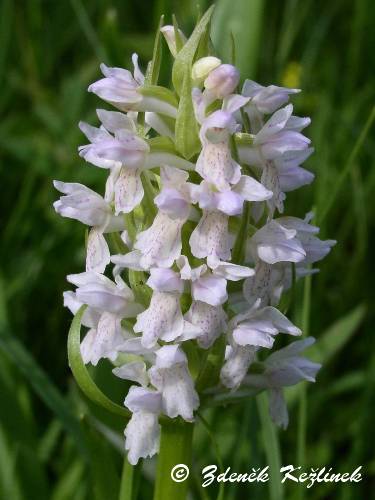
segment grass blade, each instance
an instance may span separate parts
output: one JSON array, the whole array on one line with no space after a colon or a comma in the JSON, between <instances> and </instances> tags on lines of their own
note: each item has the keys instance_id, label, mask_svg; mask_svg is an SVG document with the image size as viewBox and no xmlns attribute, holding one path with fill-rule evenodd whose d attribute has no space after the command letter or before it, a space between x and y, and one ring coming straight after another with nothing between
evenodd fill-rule
<instances>
[{"instance_id":1,"label":"grass blade","mask_svg":"<svg viewBox=\"0 0 375 500\"><path fill-rule=\"evenodd\" d=\"M327 199L326 205L322 208L320 217L319 218L319 223L321 224L327 216L330 211L335 203L338 195L346 178L350 172L354 162L355 161L370 130L375 118L375 107L373 107L367 120L359 136L357 141L354 146L342 171L336 183L332 186L332 190L330 195Z\"/></svg>"},{"instance_id":2,"label":"grass blade","mask_svg":"<svg viewBox=\"0 0 375 500\"><path fill-rule=\"evenodd\" d=\"M302 382L301 385L299 399L298 424L297 447L297 458L296 463L303 467L306 463L306 446L307 424L307 397L306 382ZM301 324L303 337L307 337L309 334L309 323L311 304L311 284L312 278L311 274L306 276L304 284L303 306L302 313L302 320ZM301 500L305 497L305 492L304 488L298 488L298 498Z\"/></svg>"},{"instance_id":3,"label":"grass blade","mask_svg":"<svg viewBox=\"0 0 375 500\"><path fill-rule=\"evenodd\" d=\"M277 431L275 426L272 422L268 410L268 399L267 394L264 392L256 397L257 404L262 430L262 440L264 445L267 463L270 468L270 476L269 480L270 496L270 500L283 500L283 487L281 481L280 469L281 467L281 458L280 449Z\"/></svg>"},{"instance_id":4,"label":"grass blade","mask_svg":"<svg viewBox=\"0 0 375 500\"><path fill-rule=\"evenodd\" d=\"M242 74L249 78L254 77L258 61L261 32L265 0L237 0L235 7L232 0L223 0L218 3L213 16L212 25L212 36L213 42L219 53L226 63L232 60L231 50L233 45L230 43L232 35L236 46L241 49L236 52L236 65Z\"/></svg>"},{"instance_id":5,"label":"grass blade","mask_svg":"<svg viewBox=\"0 0 375 500\"><path fill-rule=\"evenodd\" d=\"M106 61L108 60L106 52L104 48L101 44L97 36L94 28L91 22L87 12L81 0L71 0L71 4L76 15L80 26L97 57L101 61Z\"/></svg>"},{"instance_id":6,"label":"grass blade","mask_svg":"<svg viewBox=\"0 0 375 500\"><path fill-rule=\"evenodd\" d=\"M49 379L47 375L28 352L21 343L1 326L0 329L0 348L14 363L23 374L38 395L45 403L58 417L68 432L70 432L81 452L86 455L87 450L84 437L78 420L71 410L67 402L55 386Z\"/></svg>"}]
</instances>

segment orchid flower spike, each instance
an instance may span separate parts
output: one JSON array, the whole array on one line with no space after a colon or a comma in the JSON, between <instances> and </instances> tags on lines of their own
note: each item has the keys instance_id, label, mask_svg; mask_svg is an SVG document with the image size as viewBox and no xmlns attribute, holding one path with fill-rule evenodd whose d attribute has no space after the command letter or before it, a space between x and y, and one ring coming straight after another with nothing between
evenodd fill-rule
<instances>
[{"instance_id":1,"label":"orchid flower spike","mask_svg":"<svg viewBox=\"0 0 375 500\"><path fill-rule=\"evenodd\" d=\"M305 380L314 381L320 365L302 357L301 352L314 341L309 338L294 342L288 340L303 333L286 315L284 303L292 302L295 281L318 272L314 264L327 256L336 242L331 239L321 240L311 212L303 220L288 210L287 197L314 180L314 174L301 166L314 151L303 132L311 118L294 116L290 100L299 90L272 85L264 86L247 79L239 92L240 73L237 68L215 56L207 40L210 11L201 18L192 38L187 39L176 24L163 26L145 75L140 71L137 54L132 56L133 70L100 66L104 77L89 86L90 90L116 110L97 109L99 126L79 123L88 143L79 147L79 156L102 172L105 177L100 194L83 184L55 181L54 185L63 195L53 204L57 213L87 226L85 270L66 279L75 288L64 292L64 304L74 315L78 314L85 332L75 354L86 364L111 366L112 375L124 381L124 404L131 417L124 430L126 455L131 464L156 455L163 442L162 429L166 418L194 424L198 409L218 401L227 401L245 393L267 391L271 418L284 429L288 424L288 414L282 388ZM163 36L174 59L170 89L157 84ZM287 346L275 351L281 336Z\"/></svg>"}]
</instances>

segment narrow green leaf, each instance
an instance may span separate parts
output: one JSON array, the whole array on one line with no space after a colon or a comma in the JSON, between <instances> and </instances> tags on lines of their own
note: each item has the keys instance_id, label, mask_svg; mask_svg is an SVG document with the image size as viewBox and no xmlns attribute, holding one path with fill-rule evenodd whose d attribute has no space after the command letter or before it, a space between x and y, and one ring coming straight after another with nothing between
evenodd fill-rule
<instances>
[{"instance_id":1,"label":"narrow green leaf","mask_svg":"<svg viewBox=\"0 0 375 500\"><path fill-rule=\"evenodd\" d=\"M161 64L162 56L162 47L161 42L162 40L161 31L160 31L164 23L164 16L162 15L159 22L156 33L153 51L153 57L148 66L145 78L145 81L149 84L156 85L159 77L160 68Z\"/></svg>"},{"instance_id":2,"label":"narrow green leaf","mask_svg":"<svg viewBox=\"0 0 375 500\"><path fill-rule=\"evenodd\" d=\"M6 73L4 70L8 52L11 46L12 34L12 30L14 15L16 8L15 4L10 0L5 0L1 3L0 10L0 76L0 84L5 77Z\"/></svg>"},{"instance_id":3,"label":"narrow green leaf","mask_svg":"<svg viewBox=\"0 0 375 500\"><path fill-rule=\"evenodd\" d=\"M1 424L0 427L0 498L16 500L25 500L21 492L22 488L22 484L19 477L17 477L16 468L15 469L16 458L14 450L10 446L6 435Z\"/></svg>"},{"instance_id":4,"label":"narrow green leaf","mask_svg":"<svg viewBox=\"0 0 375 500\"><path fill-rule=\"evenodd\" d=\"M360 305L345 316L337 321L324 332L319 338L316 344L310 348L311 355L315 360L324 364L334 357L340 349L342 349L356 331L361 323L366 313L366 309L364 305Z\"/></svg>"},{"instance_id":5,"label":"narrow green leaf","mask_svg":"<svg viewBox=\"0 0 375 500\"><path fill-rule=\"evenodd\" d=\"M213 12L214 6L211 6L202 17L188 40L177 55L172 70L172 81L176 92L180 95L182 92L182 88L184 83L186 68L192 65L194 57L199 45L200 40L208 28L209 22Z\"/></svg>"},{"instance_id":6,"label":"narrow green leaf","mask_svg":"<svg viewBox=\"0 0 375 500\"><path fill-rule=\"evenodd\" d=\"M357 370L359 371L353 371L349 373L344 375L331 385L326 390L324 395L329 397L343 394L347 392L360 390L364 386L366 385L366 373L363 371Z\"/></svg>"},{"instance_id":7,"label":"narrow green leaf","mask_svg":"<svg viewBox=\"0 0 375 500\"><path fill-rule=\"evenodd\" d=\"M298 419L297 449L296 462L303 467L306 465L306 449L307 427L307 392L306 383L301 383L299 398ZM303 337L307 337L309 334L310 313L311 307L311 286L312 278L311 274L306 276L304 283L303 305L302 312L302 320L301 324ZM299 500L303 500L305 496L305 490L301 488L298 491L297 495Z\"/></svg>"},{"instance_id":8,"label":"narrow green leaf","mask_svg":"<svg viewBox=\"0 0 375 500\"><path fill-rule=\"evenodd\" d=\"M77 383L86 396L92 401L113 413L126 418L130 418L130 412L125 408L111 401L97 386L91 377L82 359L80 349L80 338L81 320L86 306L82 306L75 315L72 322L68 337L68 354L69 364Z\"/></svg>"},{"instance_id":9,"label":"narrow green leaf","mask_svg":"<svg viewBox=\"0 0 375 500\"><path fill-rule=\"evenodd\" d=\"M81 0L70 0L72 6L78 21L78 23L92 48L98 60L104 61L108 59L105 48L101 44L94 27L91 21L85 6Z\"/></svg>"},{"instance_id":10,"label":"narrow green leaf","mask_svg":"<svg viewBox=\"0 0 375 500\"><path fill-rule=\"evenodd\" d=\"M90 460L94 498L97 500L113 500L117 499L120 485L120 481L116 469L116 463L117 453L110 444L103 440L102 435L98 434L95 430L87 425L86 431L87 439L90 450Z\"/></svg>"},{"instance_id":11,"label":"narrow green leaf","mask_svg":"<svg viewBox=\"0 0 375 500\"><path fill-rule=\"evenodd\" d=\"M114 449L122 455L126 454L125 453L124 442L124 438L123 434L116 431L91 415L86 415L87 420L104 438Z\"/></svg>"},{"instance_id":12,"label":"narrow green leaf","mask_svg":"<svg viewBox=\"0 0 375 500\"><path fill-rule=\"evenodd\" d=\"M214 44L223 60L230 61L231 57L232 45L229 40L232 36L238 49L236 56L236 64L241 74L247 77L252 78L255 72L259 58L259 48L261 41L261 33L265 1L263 0L237 0L235 3L231 0L221 0L218 4L212 19L212 37Z\"/></svg>"},{"instance_id":13,"label":"narrow green leaf","mask_svg":"<svg viewBox=\"0 0 375 500\"><path fill-rule=\"evenodd\" d=\"M283 500L283 486L282 486L280 473L281 463L280 449L277 430L270 417L268 410L268 397L265 392L256 397L258 410L262 428L262 440L264 445L267 462L270 468L270 481L269 479L270 497L271 500Z\"/></svg>"},{"instance_id":14,"label":"narrow green leaf","mask_svg":"<svg viewBox=\"0 0 375 500\"><path fill-rule=\"evenodd\" d=\"M150 147L150 152L167 152L171 154L177 154L174 143L173 142L170 138L163 136L159 136L152 138L148 139L148 143Z\"/></svg>"},{"instance_id":15,"label":"narrow green leaf","mask_svg":"<svg viewBox=\"0 0 375 500\"><path fill-rule=\"evenodd\" d=\"M59 418L67 431L71 433L77 445L85 455L87 451L83 434L78 420L71 410L67 402L55 386L49 379L47 375L20 342L14 337L2 328L0 330L0 349L13 361L15 365L22 373L38 395L44 402Z\"/></svg>"},{"instance_id":16,"label":"narrow green leaf","mask_svg":"<svg viewBox=\"0 0 375 500\"><path fill-rule=\"evenodd\" d=\"M211 26L211 22L209 21L206 28L201 37L193 60L197 60L203 57L214 55L214 48L212 44L210 36Z\"/></svg>"},{"instance_id":17,"label":"narrow green leaf","mask_svg":"<svg viewBox=\"0 0 375 500\"><path fill-rule=\"evenodd\" d=\"M180 100L176 122L175 133L175 141L177 150L186 158L189 159L200 150L200 144L192 99L191 74L191 66L187 65L185 68L183 83Z\"/></svg>"},{"instance_id":18,"label":"narrow green leaf","mask_svg":"<svg viewBox=\"0 0 375 500\"><path fill-rule=\"evenodd\" d=\"M367 120L341 172L339 177L333 186L329 197L327 197L326 205L321 209L321 214L319 218L319 223L321 224L328 214L333 206L346 178L350 172L357 157L369 132L372 126L375 119L375 105L371 111Z\"/></svg>"},{"instance_id":19,"label":"narrow green leaf","mask_svg":"<svg viewBox=\"0 0 375 500\"><path fill-rule=\"evenodd\" d=\"M39 458L42 462L47 463L50 459L60 437L61 436L62 428L61 422L57 419L53 419L40 439L38 445L38 449L37 454ZM35 455L35 449L34 452Z\"/></svg>"},{"instance_id":20,"label":"narrow green leaf","mask_svg":"<svg viewBox=\"0 0 375 500\"><path fill-rule=\"evenodd\" d=\"M217 441L215 437L215 434L210 425L201 413L197 412L197 414L202 423L204 428L208 435L212 444L217 462L219 466L220 473L224 473L224 465L222 460L219 446ZM225 484L224 482L221 482L219 488L219 493L216 500L224 500Z\"/></svg>"},{"instance_id":21,"label":"narrow green leaf","mask_svg":"<svg viewBox=\"0 0 375 500\"><path fill-rule=\"evenodd\" d=\"M178 107L178 102L173 92L167 88L153 84L145 84L144 86L140 87L138 91L144 96L160 100L165 102L176 108Z\"/></svg>"},{"instance_id":22,"label":"narrow green leaf","mask_svg":"<svg viewBox=\"0 0 375 500\"><path fill-rule=\"evenodd\" d=\"M78 460L74 460L68 464L61 475L59 476L57 481L54 485L53 493L51 491L51 500L65 500L70 499L74 500L77 498L77 494L78 486L81 485L85 478L85 474L86 470L85 465L82 461Z\"/></svg>"},{"instance_id":23,"label":"narrow green leaf","mask_svg":"<svg viewBox=\"0 0 375 500\"><path fill-rule=\"evenodd\" d=\"M344 346L347 343L363 321L366 311L365 305L359 305L345 316L337 321L326 330L318 339L317 343L310 347L308 351L310 357L315 361L326 365ZM285 391L285 398L289 406L294 403L300 393L301 384L297 385L289 388Z\"/></svg>"},{"instance_id":24,"label":"narrow green leaf","mask_svg":"<svg viewBox=\"0 0 375 500\"><path fill-rule=\"evenodd\" d=\"M120 488L120 491L118 499L121 500L134 500L138 497L136 495L138 487L138 482L140 470L142 463L142 459L136 466L132 466L125 457L124 459L122 473Z\"/></svg>"},{"instance_id":25,"label":"narrow green leaf","mask_svg":"<svg viewBox=\"0 0 375 500\"><path fill-rule=\"evenodd\" d=\"M35 454L35 448L27 446L22 443L18 443L16 449L16 456L15 469L20 480L23 492L23 498L26 500L47 500L49 497L49 487L47 475L47 471L43 465Z\"/></svg>"},{"instance_id":26,"label":"narrow green leaf","mask_svg":"<svg viewBox=\"0 0 375 500\"><path fill-rule=\"evenodd\" d=\"M175 36L176 44L176 50L178 54L182 48L184 44L184 41L180 33L178 23L175 15L173 14L172 18L173 22Z\"/></svg>"}]
</instances>

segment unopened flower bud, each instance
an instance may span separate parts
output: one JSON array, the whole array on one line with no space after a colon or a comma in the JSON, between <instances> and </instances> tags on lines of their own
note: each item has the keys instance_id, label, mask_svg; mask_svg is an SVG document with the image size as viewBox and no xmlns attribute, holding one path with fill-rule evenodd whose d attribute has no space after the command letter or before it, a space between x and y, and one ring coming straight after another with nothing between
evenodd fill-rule
<instances>
[{"instance_id":1,"label":"unopened flower bud","mask_svg":"<svg viewBox=\"0 0 375 500\"><path fill-rule=\"evenodd\" d=\"M204 85L206 89L211 91L215 94L216 98L221 99L230 94L233 93L239 82L240 77L239 72L235 66L228 64L222 64L210 72L204 82Z\"/></svg>"},{"instance_id":2,"label":"unopened flower bud","mask_svg":"<svg viewBox=\"0 0 375 500\"><path fill-rule=\"evenodd\" d=\"M164 37L168 45L169 49L173 56L174 57L176 57L177 53L176 35L174 26L170 25L164 25L160 30ZM183 32L179 29L178 28L178 32L181 38L184 43L186 42L186 38Z\"/></svg>"},{"instance_id":3,"label":"unopened flower bud","mask_svg":"<svg viewBox=\"0 0 375 500\"><path fill-rule=\"evenodd\" d=\"M221 60L215 57L211 56L207 56L200 59L195 62L192 68L192 79L196 81L200 82L206 79L210 73L212 71L221 65Z\"/></svg>"}]
</instances>

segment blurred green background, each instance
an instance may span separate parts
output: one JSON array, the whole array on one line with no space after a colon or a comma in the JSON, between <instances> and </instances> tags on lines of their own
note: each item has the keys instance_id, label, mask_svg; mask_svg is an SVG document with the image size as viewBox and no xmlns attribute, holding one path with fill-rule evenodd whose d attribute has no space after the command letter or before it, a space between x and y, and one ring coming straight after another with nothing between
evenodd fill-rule
<instances>
[{"instance_id":1,"label":"blurred green background","mask_svg":"<svg viewBox=\"0 0 375 500\"><path fill-rule=\"evenodd\" d=\"M87 403L76 387L67 364L66 342L71 316L62 306L62 291L67 288L65 275L83 270L84 252L84 227L78 223L56 216L51 206L57 196L51 180L78 181L102 191L105 173L84 163L77 155L77 147L85 141L76 124L82 119L95 123L95 108L103 106L96 97L86 92L88 84L99 77L99 63L129 67L131 52L137 51L144 66L151 56L154 32L162 12L169 24L174 11L185 33L189 35L197 16L196 2L183 0L136 1L132 0L26 0L22 2L2 0L0 8L0 146L1 175L0 220L1 236L0 281L0 500L79 500L83 499L110 500L117 497L122 463L122 421ZM345 473L363 464L364 481L356 485L317 485L305 492L305 499L368 499L375 490L374 418L375 414L374 286L375 182L375 139L370 126L374 103L375 8L373 0L218 0L212 26L212 37L219 54L228 61L233 33L241 75L261 82L302 88L304 92L294 99L296 113L313 117L308 133L317 149L306 165L317 175L314 184L290 195L285 213L301 216L313 206L323 238L334 238L339 242L321 266L321 273L313 278L310 301L307 287L302 284L291 315L319 340L315 357L325 363L316 383L307 389L307 414L306 467L327 465ZM254 400L205 415L216 437L220 456L225 465L242 472L267 463L267 445L273 434L266 428ZM298 390L289 390L290 427L279 434L282 464L298 464L300 406ZM214 446L203 426L197 425L193 498L217 498L214 486L204 492L199 486L199 470L205 465L218 462ZM101 387L120 403L125 395L125 385L113 378L105 362L93 374ZM224 498L269 498L268 486L244 485L226 487ZM149 462L143 467L138 498L151 499L153 464ZM288 485L284 496L289 499L300 498L302 486ZM161 81L167 84L170 59L165 46ZM199 2L203 11L211 2ZM282 497L273 491L273 499Z\"/></svg>"}]
</instances>

